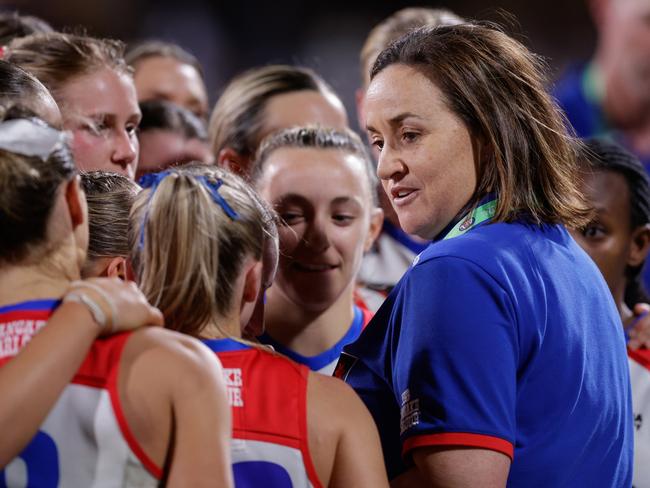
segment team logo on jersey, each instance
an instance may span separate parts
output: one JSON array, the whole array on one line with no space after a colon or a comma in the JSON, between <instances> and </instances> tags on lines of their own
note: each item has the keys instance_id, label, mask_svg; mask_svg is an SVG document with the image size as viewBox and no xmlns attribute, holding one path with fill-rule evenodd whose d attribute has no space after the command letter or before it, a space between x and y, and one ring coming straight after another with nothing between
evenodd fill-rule
<instances>
[{"instance_id":1,"label":"team logo on jersey","mask_svg":"<svg viewBox=\"0 0 650 488\"><path fill-rule=\"evenodd\" d=\"M474 216L469 216L466 220L462 222L458 229L460 230L458 231L464 232L470 228L474 224L475 220Z\"/></svg>"},{"instance_id":2,"label":"team logo on jersey","mask_svg":"<svg viewBox=\"0 0 650 488\"><path fill-rule=\"evenodd\" d=\"M411 399L410 389L406 389L401 396L401 400L400 415L401 419L400 424L400 429L402 435L409 429L419 424L420 418L419 398Z\"/></svg>"},{"instance_id":3,"label":"team logo on jersey","mask_svg":"<svg viewBox=\"0 0 650 488\"><path fill-rule=\"evenodd\" d=\"M243 383L241 368L224 368L223 372L226 384L227 394L230 406L233 407L243 407L244 405L242 393Z\"/></svg>"},{"instance_id":4,"label":"team logo on jersey","mask_svg":"<svg viewBox=\"0 0 650 488\"><path fill-rule=\"evenodd\" d=\"M42 327L46 324L45 320L20 319L5 323L0 323L0 359L12 357L16 355Z\"/></svg>"},{"instance_id":5,"label":"team logo on jersey","mask_svg":"<svg viewBox=\"0 0 650 488\"><path fill-rule=\"evenodd\" d=\"M353 366L357 362L357 358L345 352L342 352L336 365L334 371L332 375L337 378L346 381L348 375Z\"/></svg>"}]
</instances>

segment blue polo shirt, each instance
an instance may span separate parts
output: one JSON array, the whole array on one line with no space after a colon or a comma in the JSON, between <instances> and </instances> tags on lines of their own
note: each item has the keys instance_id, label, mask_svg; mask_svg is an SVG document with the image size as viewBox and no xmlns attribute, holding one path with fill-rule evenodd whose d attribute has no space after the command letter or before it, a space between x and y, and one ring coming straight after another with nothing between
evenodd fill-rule
<instances>
[{"instance_id":1,"label":"blue polo shirt","mask_svg":"<svg viewBox=\"0 0 650 488\"><path fill-rule=\"evenodd\" d=\"M426 446L464 446L495 450L513 459L507 486L535 487L564 486L617 487L631 485L633 443L630 386L623 330L612 297L597 267L560 225L539 226L517 222L482 224L457 237L432 243L418 258L357 341L348 346L336 372L359 393L378 425L390 479L407 469L411 450Z\"/></svg>"}]
</instances>

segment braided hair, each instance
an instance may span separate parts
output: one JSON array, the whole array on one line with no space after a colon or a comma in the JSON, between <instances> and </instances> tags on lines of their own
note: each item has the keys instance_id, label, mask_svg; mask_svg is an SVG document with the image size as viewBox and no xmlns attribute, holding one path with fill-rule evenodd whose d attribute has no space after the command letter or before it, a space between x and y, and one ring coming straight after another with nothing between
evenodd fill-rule
<instances>
[{"instance_id":1,"label":"braided hair","mask_svg":"<svg viewBox=\"0 0 650 488\"><path fill-rule=\"evenodd\" d=\"M584 140L582 160L587 161L592 169L611 171L622 175L625 179L629 190L630 200L630 224L632 229L650 223L650 182L645 169L639 159L617 143L609 139L593 137ZM641 272L645 261L636 267L629 266L626 270L626 286L624 296L624 300L628 307L633 308L635 304L642 302L646 303L650 300L642 282Z\"/></svg>"}]
</instances>

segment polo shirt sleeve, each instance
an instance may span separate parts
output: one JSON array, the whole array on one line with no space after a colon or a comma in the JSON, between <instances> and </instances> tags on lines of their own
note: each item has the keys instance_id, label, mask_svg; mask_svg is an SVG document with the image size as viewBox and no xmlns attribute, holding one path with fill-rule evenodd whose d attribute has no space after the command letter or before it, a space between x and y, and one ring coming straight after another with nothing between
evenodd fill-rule
<instances>
[{"instance_id":1,"label":"polo shirt sleeve","mask_svg":"<svg viewBox=\"0 0 650 488\"><path fill-rule=\"evenodd\" d=\"M394 319L399 328L397 345L393 350L394 392L400 405L400 427L403 456L419 446L462 446L494 450L513 458L516 420L515 415L518 347L513 300L491 275L478 265L462 258L444 256L421 263L412 269L405 283L402 306Z\"/></svg>"}]
</instances>

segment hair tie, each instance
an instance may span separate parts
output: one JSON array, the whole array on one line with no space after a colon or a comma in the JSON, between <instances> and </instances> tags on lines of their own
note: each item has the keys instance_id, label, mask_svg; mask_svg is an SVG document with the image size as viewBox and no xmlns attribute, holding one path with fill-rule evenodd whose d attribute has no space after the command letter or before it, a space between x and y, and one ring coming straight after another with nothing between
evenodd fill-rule
<instances>
[{"instance_id":1,"label":"hair tie","mask_svg":"<svg viewBox=\"0 0 650 488\"><path fill-rule=\"evenodd\" d=\"M223 184L223 180L218 179L214 182L209 180L206 176L199 176L198 178L203 184L206 188L210 194L214 202L218 204L229 218L234 221L239 218L238 214L232 208L228 203L220 194L218 190Z\"/></svg>"},{"instance_id":2,"label":"hair tie","mask_svg":"<svg viewBox=\"0 0 650 488\"><path fill-rule=\"evenodd\" d=\"M166 170L159 173L149 173L142 176L139 181L140 186L144 189L151 189L146 205L146 209L141 228L139 242L140 249L144 248L145 229L149 211L150 203L155 192L162 180L171 174L179 174L169 170ZM223 184L223 180L218 179L214 182L209 180L206 176L198 176L197 178L208 191L213 201L218 204L227 216L232 220L237 220L239 216L218 191Z\"/></svg>"},{"instance_id":3,"label":"hair tie","mask_svg":"<svg viewBox=\"0 0 650 488\"><path fill-rule=\"evenodd\" d=\"M171 174L172 171L166 170L159 173L147 173L140 178L138 182L143 189L151 189L146 205L146 209L140 231L139 242L139 246L141 250L144 248L145 230L147 220L151 201L154 194L161 181L166 177Z\"/></svg>"}]
</instances>

